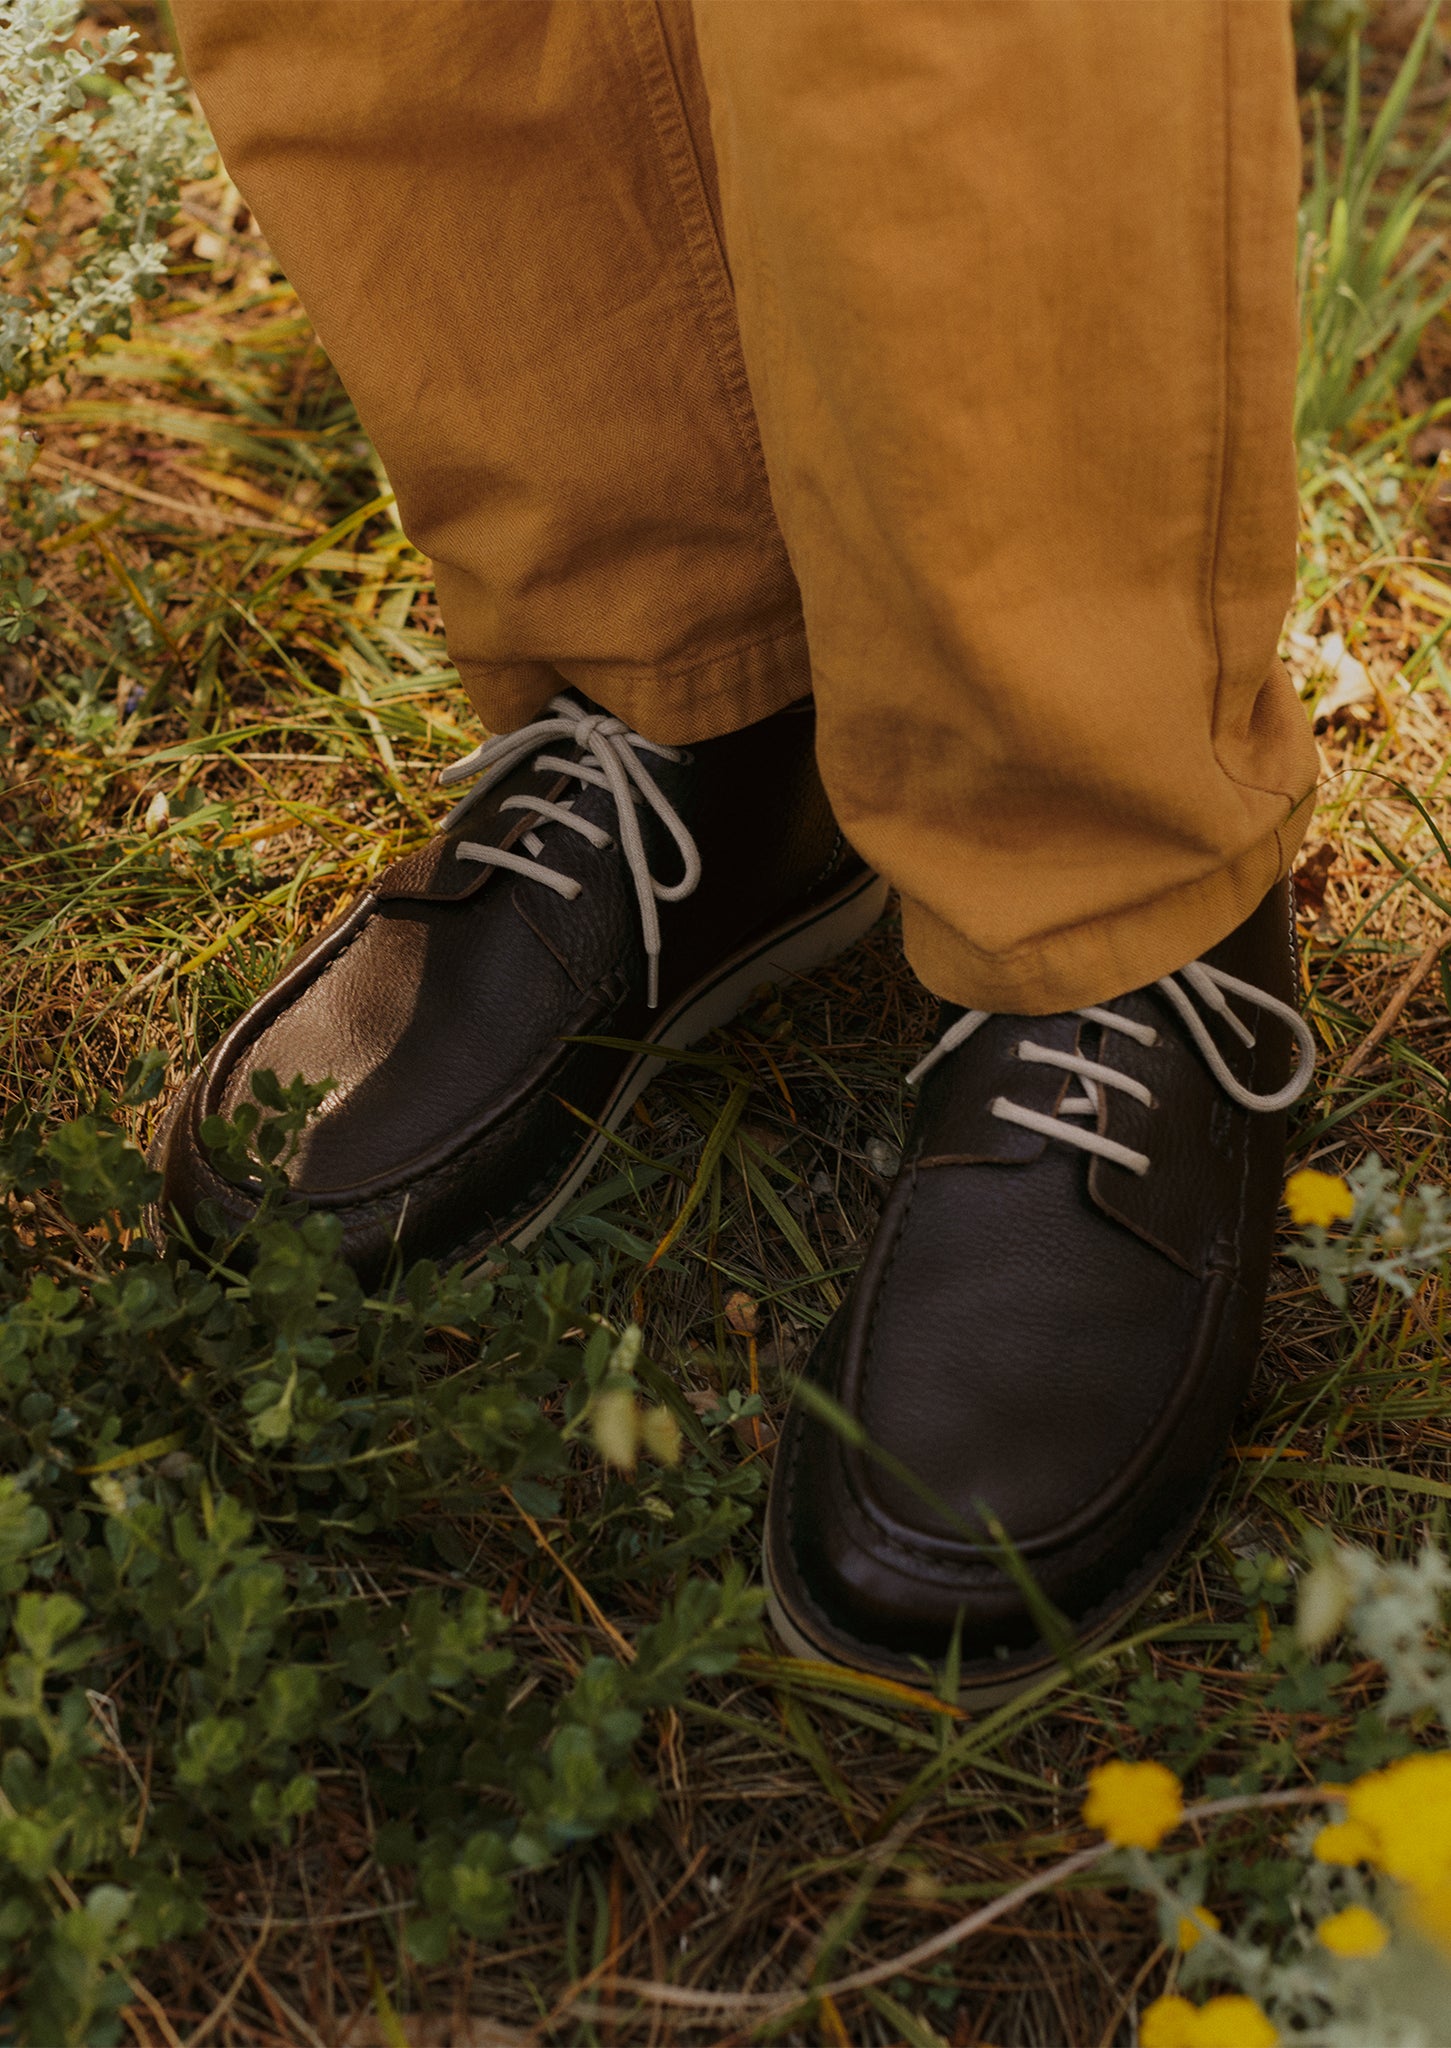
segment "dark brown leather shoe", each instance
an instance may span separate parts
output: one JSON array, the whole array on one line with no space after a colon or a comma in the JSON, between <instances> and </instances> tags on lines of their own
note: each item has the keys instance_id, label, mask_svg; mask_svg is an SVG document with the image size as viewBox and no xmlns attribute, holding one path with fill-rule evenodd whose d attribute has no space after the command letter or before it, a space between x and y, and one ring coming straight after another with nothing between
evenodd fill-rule
<instances>
[{"instance_id":1,"label":"dark brown leather shoe","mask_svg":"<svg viewBox=\"0 0 1451 2048\"><path fill-rule=\"evenodd\" d=\"M793 1652L919 1683L959 1639L963 1696L985 1703L1010 1695L1058 1662L1023 1587L1023 1568L1081 1641L1105 1637L1149 1590L1192 1527L1217 1470L1256 1352L1283 1166L1285 1109L1310 1080L1314 1042L1294 1009L1295 963L1288 889L1279 885L1235 934L1177 975L1095 1009L1041 1018L944 1011L944 1035L917 1071L924 1081L902 1167L852 1295L822 1337L806 1376L845 1412L846 1430L794 1404L780 1443L767 1515L766 1562L775 1626ZM1008 1565L996 1530L1006 1531L1019 1565Z\"/></svg>"},{"instance_id":2,"label":"dark brown leather shoe","mask_svg":"<svg viewBox=\"0 0 1451 2048\"><path fill-rule=\"evenodd\" d=\"M649 1050L681 1047L729 1019L761 983L811 970L855 940L880 914L886 888L844 844L814 767L814 716L809 702L690 750L657 747L568 692L537 723L488 743L444 779L481 778L432 843L400 862L309 948L229 1032L179 1099L158 1144L163 1214L203 1236L207 1201L231 1231L252 1214L261 1190L222 1179L200 1138L203 1120L249 1101L256 1072L332 1084L288 1171L294 1196L343 1220L343 1253L370 1284L391 1257L474 1258L505 1239L525 1244L561 1209L661 1060ZM635 1052L576 1041L604 1036L637 1042Z\"/></svg>"}]
</instances>

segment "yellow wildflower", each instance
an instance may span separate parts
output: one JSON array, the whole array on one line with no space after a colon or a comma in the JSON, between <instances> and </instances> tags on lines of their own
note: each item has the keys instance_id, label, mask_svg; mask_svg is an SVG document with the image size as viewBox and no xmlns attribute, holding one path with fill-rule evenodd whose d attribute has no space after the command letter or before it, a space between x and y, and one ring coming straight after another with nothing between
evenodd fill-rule
<instances>
[{"instance_id":1,"label":"yellow wildflower","mask_svg":"<svg viewBox=\"0 0 1451 2048\"><path fill-rule=\"evenodd\" d=\"M1187 1953L1194 1948L1208 1931L1218 1931L1221 1925L1219 1918L1208 1908L1201 1905L1190 1912L1179 1916L1176 1931L1177 1945L1182 1952Z\"/></svg>"},{"instance_id":2,"label":"yellow wildflower","mask_svg":"<svg viewBox=\"0 0 1451 2048\"><path fill-rule=\"evenodd\" d=\"M1082 1812L1086 1824L1099 1830L1117 1845L1153 1849L1178 1823L1184 1810L1179 1779L1164 1765L1152 1761L1137 1763L1114 1760L1091 1771Z\"/></svg>"},{"instance_id":3,"label":"yellow wildflower","mask_svg":"<svg viewBox=\"0 0 1451 2048\"><path fill-rule=\"evenodd\" d=\"M1197 2019L1196 2009L1186 1998L1168 1993L1154 2000L1141 2016L1139 2037L1141 2048L1193 2048L1194 2035L1192 2030Z\"/></svg>"},{"instance_id":4,"label":"yellow wildflower","mask_svg":"<svg viewBox=\"0 0 1451 2048\"><path fill-rule=\"evenodd\" d=\"M1419 1934L1451 1957L1451 1882L1417 1889L1411 1896L1410 1919Z\"/></svg>"},{"instance_id":5,"label":"yellow wildflower","mask_svg":"<svg viewBox=\"0 0 1451 2048\"><path fill-rule=\"evenodd\" d=\"M1284 1189L1284 1201L1296 1226L1317 1225L1327 1227L1337 1221L1349 1221L1354 1213L1354 1197L1344 1178L1306 1168L1290 1176Z\"/></svg>"},{"instance_id":6,"label":"yellow wildflower","mask_svg":"<svg viewBox=\"0 0 1451 2048\"><path fill-rule=\"evenodd\" d=\"M1373 1860L1376 1846L1375 1839L1363 1824L1356 1822L1343 1821L1328 1823L1321 1827L1314 1839L1313 1854L1318 1860L1331 1865L1351 1866Z\"/></svg>"},{"instance_id":7,"label":"yellow wildflower","mask_svg":"<svg viewBox=\"0 0 1451 2048\"><path fill-rule=\"evenodd\" d=\"M1255 2000L1239 1995L1218 1995L1198 2009L1182 1996L1170 1994L1156 1999L1140 2016L1140 2048L1275 2048L1280 2034Z\"/></svg>"},{"instance_id":8,"label":"yellow wildflower","mask_svg":"<svg viewBox=\"0 0 1451 2048\"><path fill-rule=\"evenodd\" d=\"M1382 1871L1418 1891L1451 1882L1451 1751L1411 1755L1362 1778L1350 1787L1346 1796L1347 1823L1360 1826L1372 1840L1371 1859Z\"/></svg>"},{"instance_id":9,"label":"yellow wildflower","mask_svg":"<svg viewBox=\"0 0 1451 2048\"><path fill-rule=\"evenodd\" d=\"M1196 2013L1187 2048L1275 2048L1280 2038L1278 2031L1255 2000L1243 1995L1221 1995L1212 1999Z\"/></svg>"},{"instance_id":10,"label":"yellow wildflower","mask_svg":"<svg viewBox=\"0 0 1451 2048\"><path fill-rule=\"evenodd\" d=\"M1359 1959L1378 1955L1385 1947L1390 1937L1390 1929L1378 1915L1364 1906L1352 1904L1321 1922L1316 1931L1319 1941L1336 1956L1347 1959Z\"/></svg>"}]
</instances>

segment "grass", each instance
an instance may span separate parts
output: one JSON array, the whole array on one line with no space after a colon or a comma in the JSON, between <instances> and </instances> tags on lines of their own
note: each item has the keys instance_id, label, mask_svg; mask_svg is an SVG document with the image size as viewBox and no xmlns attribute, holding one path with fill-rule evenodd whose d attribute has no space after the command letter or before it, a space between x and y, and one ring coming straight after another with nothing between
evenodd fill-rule
<instances>
[{"instance_id":1,"label":"grass","mask_svg":"<svg viewBox=\"0 0 1451 2048\"><path fill-rule=\"evenodd\" d=\"M1451 1493L1451 1411L1440 1301L1379 1302L1347 1321L1285 1264L1275 1280L1264 1360L1219 1492L1190 1553L1121 1646L978 1719L760 1651L663 1720L651 1737L662 1797L654 1819L529 1881L508 1943L426 1970L401 1950L399 1877L377 1861L367 1785L337 1771L292 1851L212 1869L208 1936L149 1960L125 2019L135 2042L461 2048L747 2041L753 2014L659 2003L621 1980L729 1995L817 1982L892 1959L1077 1845L1082 1779L1105 1754L1194 1750L1195 1773L1304 1783L1350 1739L1373 1674L1354 1672L1326 1713L1271 1705L1272 1676L1239 1650L1242 1622L1273 1607L1254 1558L1291 1556L1320 1527L1393 1549L1445 1526ZM1 653L6 887L0 900L0 1095L60 1114L114 1085L142 1045L163 1049L177 1081L327 913L431 829L433 771L475 737L447 657L424 563L405 542L349 403L224 177L190 189L170 294L70 386L29 400L52 531L17 534L50 592L39 636ZM1365 668L1369 690L1323 726L1323 796L1299 879L1310 1012L1324 1049L1319 1094L1302 1107L1294 1160L1339 1170L1373 1147L1408 1179L1447 1177L1451 890L1445 787L1451 746L1451 433L1398 424L1451 396L1451 320L1428 326L1396 396L1307 475L1301 586L1286 653L1314 700L1332 632ZM643 1322L647 1348L697 1400L760 1388L765 1416L739 1425L742 1458L767 1458L791 1371L861 1255L905 1129L902 1076L922 1048L932 1012L885 925L835 968L768 999L654 1086L548 1249L598 1261L607 1312ZM1089 1879L1038 1898L957 1951L792 2022L790 2040L982 2048L1126 2048L1136 2008L1171 1968L1142 1904ZM487 1571L511 1579L521 1651L546 1685L610 1640L571 1582L590 1583L589 1549L565 1522L486 1554ZM115 1685L117 1768L145 1761L145 1704ZM684 1228L653 1268L714 1134L719 1161ZM1243 1829L1223 1884L1251 1888L1264 1824ZM1411 109L1426 132L1446 116L1444 64ZM632 1628L648 1615L628 1587L611 1587L606 1617Z\"/></svg>"}]
</instances>

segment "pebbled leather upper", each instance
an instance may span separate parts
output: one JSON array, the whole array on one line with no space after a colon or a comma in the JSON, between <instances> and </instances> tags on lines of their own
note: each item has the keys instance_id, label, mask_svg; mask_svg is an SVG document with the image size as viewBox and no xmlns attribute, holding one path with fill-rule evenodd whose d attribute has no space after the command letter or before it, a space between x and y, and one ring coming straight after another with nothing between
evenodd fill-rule
<instances>
[{"instance_id":1,"label":"pebbled leather upper","mask_svg":"<svg viewBox=\"0 0 1451 2048\"><path fill-rule=\"evenodd\" d=\"M903 1162L852 1295L819 1344L808 1371L860 1424L885 1459L848 1446L825 1424L794 1408L782 1438L767 1521L772 1575L784 1607L827 1655L892 1670L906 1657L940 1658L961 1612L965 1659L1013 1659L1042 1649L1030 1610L995 1548L984 1513L995 1515L1049 1600L1084 1625L1153 1573L1191 1521L1215 1473L1254 1359L1280 1189L1285 1116L1242 1110L1222 1091L1168 999L1149 988L1109 1006L1156 1029L1151 1047L1076 1016L994 1018L926 1075ZM997 1095L1050 1115L1073 1084L1070 1075L1016 1056L1025 1037L1114 1067L1149 1085L1153 1107L1103 1087L1099 1131L1150 1156L1145 1176L990 1114ZM1282 884L1207 960L1288 1003L1295 998L1289 894ZM1253 1052L1213 1027L1233 1073L1256 1093L1271 1094L1290 1075L1291 1040L1282 1022L1255 1012Z\"/></svg>"},{"instance_id":2,"label":"pebbled leather upper","mask_svg":"<svg viewBox=\"0 0 1451 2048\"><path fill-rule=\"evenodd\" d=\"M738 949L865 873L837 830L814 764L814 715L808 701L738 733L695 746L679 763L646 755L650 771L698 842L703 875L692 897L663 904L660 1009L646 1007L646 964L633 885L617 844L600 850L560 823L500 806L509 795L573 799L575 813L613 833L615 809L609 792L524 765L473 804L453 829L403 859L301 955L230 1031L184 1092L162 1140L163 1208L198 1229L198 1204L210 1198L233 1226L249 1215L258 1191L222 1181L199 1139L202 1120L250 1101L253 1073L332 1082L289 1170L294 1195L343 1218L345 1255L369 1278L379 1272L397 1233L405 1255L443 1256L500 1239L558 1182L584 1143L605 1106L631 1055L567 1041L585 1035L645 1038L661 1016ZM465 841L513 847L532 830L543 844L539 862L582 884L571 902L529 877L458 858ZM666 879L678 871L679 854L652 813L639 814L652 867ZM578 759L578 749L549 742L541 751Z\"/></svg>"}]
</instances>

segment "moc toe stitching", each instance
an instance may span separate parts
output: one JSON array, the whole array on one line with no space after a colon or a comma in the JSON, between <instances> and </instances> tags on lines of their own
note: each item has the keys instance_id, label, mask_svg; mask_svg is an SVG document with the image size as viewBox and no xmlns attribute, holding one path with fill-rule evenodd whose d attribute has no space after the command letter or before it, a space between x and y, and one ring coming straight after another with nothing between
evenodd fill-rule
<instances>
[{"instance_id":1,"label":"moc toe stitching","mask_svg":"<svg viewBox=\"0 0 1451 2048\"><path fill-rule=\"evenodd\" d=\"M374 1202L386 1202L390 1194L424 1189L467 1156L472 1157L491 1142L508 1139L527 1118L535 1100L560 1066L568 1064L569 1047L559 1042L544 1048L536 1065L506 1100L490 1102L476 1121L438 1147L395 1161L368 1179L351 1183L295 1188L293 1198L315 1208L361 1210ZM197 1102L198 1119L221 1110L245 1054L286 1011L267 1017L262 1028L236 1048L236 1056L209 1074ZM314 980L298 991L298 999L316 992L347 950L344 946ZM565 1036L581 1022L598 1023L596 1016L588 1014L568 1020ZM246 1192L248 1183L219 1182L237 1192Z\"/></svg>"},{"instance_id":2,"label":"moc toe stitching","mask_svg":"<svg viewBox=\"0 0 1451 2048\"><path fill-rule=\"evenodd\" d=\"M1024 1558L1053 1557L1067 1545L1092 1535L1117 1513L1141 1475L1140 1468L1174 1435L1197 1394L1208 1384L1215 1359L1215 1342L1225 1324L1225 1289L1209 1287L1194 1334L1193 1355L1197 1361L1178 1381L1171 1404L1145 1418L1114 1476L1060 1521L1014 1544ZM868 1488L857 1483L851 1488L859 1506L880 1533L883 1543L900 1555L929 1567L941 1561L954 1561L954 1570L993 1570L991 1551L951 1537L907 1530L886 1513Z\"/></svg>"},{"instance_id":3,"label":"moc toe stitching","mask_svg":"<svg viewBox=\"0 0 1451 2048\"><path fill-rule=\"evenodd\" d=\"M850 1645L858 1655L839 1660L848 1663L891 1664L904 1671L940 1661L941 1651L900 1652L852 1629L826 1609L800 1571L790 1571L789 1586L783 1584L778 1556L773 1560L772 1583L776 1597L799 1624L806 1617L806 1632L825 1650L829 1644ZM1193 1531L1213 1490L1213 1482L1180 1522L1171 1526L1099 1599L1072 1618L1080 1643L1093 1636L1103 1627L1122 1620L1151 1590ZM1058 1662L1054 1648L1039 1634L1028 1641L978 1640L970 1657L960 1666L964 1680L984 1679ZM785 1474L788 1501L794 1492L794 1471ZM957 1591L960 1580L944 1581ZM792 1456L793 1467L799 1460L799 1451Z\"/></svg>"},{"instance_id":4,"label":"moc toe stitching","mask_svg":"<svg viewBox=\"0 0 1451 2048\"><path fill-rule=\"evenodd\" d=\"M791 1428L784 1481L788 1512L797 1505L796 1480L806 1442L814 1435L821 1455L837 1462L854 1507L869 1522L877 1553L885 1552L931 1583L974 1586L983 1591L998 1590L1007 1582L991 1551L947 1534L941 1537L903 1527L862 1482L870 1460L846 1446L824 1425L803 1417ZM1211 1383L1219 1336L1224 1332L1231 1290L1241 1292L1227 1275L1228 1286L1211 1286L1195 1334L1194 1363L1177 1384L1172 1405L1148 1417L1118 1472L1105 1486L1053 1526L1014 1545L1025 1558L1059 1559L1075 1545L1091 1540L1122 1510L1146 1463L1179 1428L1198 1394Z\"/></svg>"}]
</instances>

